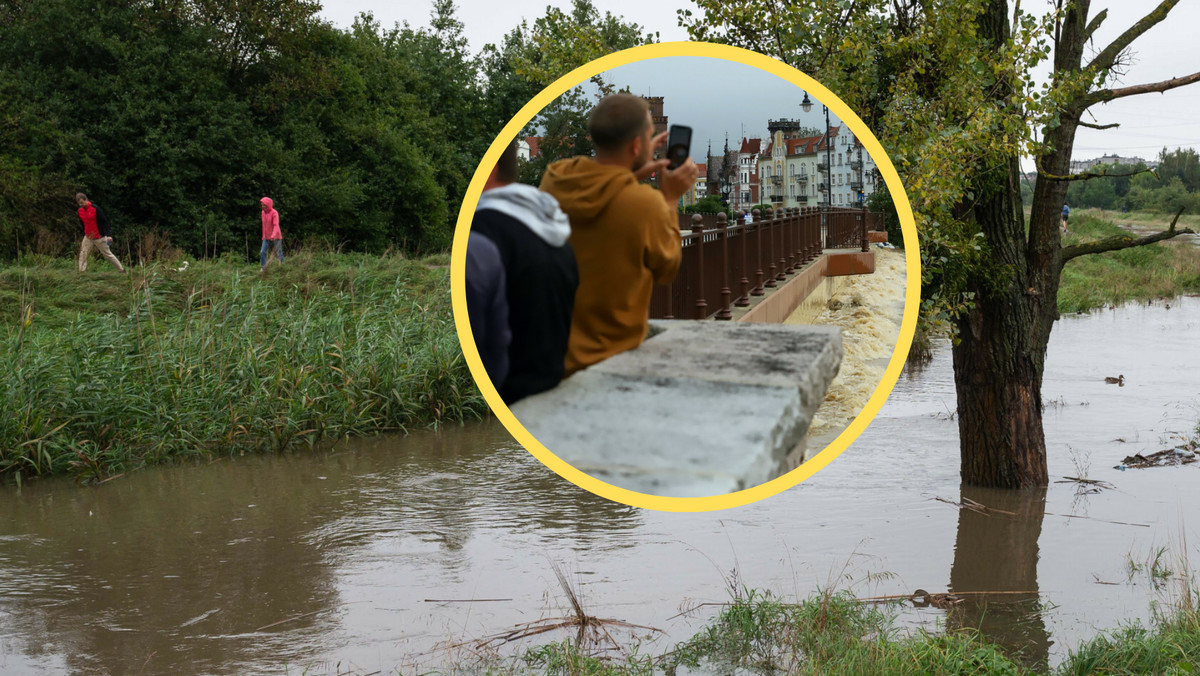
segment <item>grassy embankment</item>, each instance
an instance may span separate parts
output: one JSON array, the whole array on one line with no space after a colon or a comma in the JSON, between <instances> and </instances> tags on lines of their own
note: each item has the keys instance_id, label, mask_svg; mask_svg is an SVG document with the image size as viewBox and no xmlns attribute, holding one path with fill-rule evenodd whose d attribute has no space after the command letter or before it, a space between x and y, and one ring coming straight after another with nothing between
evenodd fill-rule
<instances>
[{"instance_id":1,"label":"grassy embankment","mask_svg":"<svg viewBox=\"0 0 1200 676\"><path fill-rule=\"evenodd\" d=\"M1087 311L1131 301L1144 301L1200 292L1200 248L1186 236L1147 246L1081 257L1068 262L1064 269L1058 297L1059 311L1065 313ZM1093 241L1117 235L1129 235L1131 231L1117 224L1130 224L1145 231L1135 236L1154 230L1167 230L1172 215L1134 213L1126 214L1088 209L1071 213L1069 234L1064 238L1064 245ZM1178 228L1188 227L1200 233L1200 215L1185 215L1179 221Z\"/></svg>"},{"instance_id":2,"label":"grassy embankment","mask_svg":"<svg viewBox=\"0 0 1200 676\"><path fill-rule=\"evenodd\" d=\"M1064 268L1058 293L1058 307L1061 314L1084 312L1134 301L1147 301L1169 298L1180 295L1200 293L1200 248L1185 236L1147 246L1080 257L1068 262ZM1167 229L1173 215L1144 213L1122 213L1093 209L1073 211L1070 220L1070 231L1063 239L1063 246L1098 240L1113 236L1132 234L1130 229L1120 227L1117 223L1132 225L1139 230L1133 237ZM930 358L930 337L941 332L937 329L930 330L920 325L908 359L920 361ZM1177 227L1200 231L1200 215L1184 215L1180 219Z\"/></svg>"},{"instance_id":3,"label":"grassy embankment","mask_svg":"<svg viewBox=\"0 0 1200 676\"><path fill-rule=\"evenodd\" d=\"M484 664L464 665L469 672L499 674L534 673L609 676L648 676L659 673L673 674L682 667L690 673L799 674L856 674L1053 675L1058 676L1096 674L1119 676L1138 674L1190 674L1200 667L1200 610L1190 601L1157 620L1149 629L1136 624L1095 638L1075 649L1059 667L1029 666L971 629L946 630L942 632L906 631L897 628L895 607L860 603L847 593L819 593L797 604L785 604L770 596L752 592L732 601L716 618L693 637L661 655L643 654L635 644L621 651L589 652L570 640L531 647L514 660L485 660Z\"/></svg>"},{"instance_id":4,"label":"grassy embankment","mask_svg":"<svg viewBox=\"0 0 1200 676\"><path fill-rule=\"evenodd\" d=\"M85 275L77 274L72 260L29 257L0 269L0 480L71 472L90 481L150 464L282 449L346 437L477 418L486 410L461 357L451 315L445 256L415 262L397 257L301 252L260 276L255 265L231 258L193 263L185 270L158 262L123 275L96 258Z\"/></svg>"}]
</instances>

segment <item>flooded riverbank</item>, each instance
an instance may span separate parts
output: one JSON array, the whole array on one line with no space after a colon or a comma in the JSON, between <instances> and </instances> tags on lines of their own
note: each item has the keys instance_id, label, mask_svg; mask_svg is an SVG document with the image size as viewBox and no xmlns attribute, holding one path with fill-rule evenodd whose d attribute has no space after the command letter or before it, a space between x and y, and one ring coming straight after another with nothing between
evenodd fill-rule
<instances>
[{"instance_id":1,"label":"flooded riverbank","mask_svg":"<svg viewBox=\"0 0 1200 676\"><path fill-rule=\"evenodd\" d=\"M477 638L567 610L550 562L562 564L592 614L662 628L667 635L641 648L654 653L690 636L712 615L711 607L677 618L682 606L727 599L725 584L732 570L743 584L801 597L832 581L863 596L931 591L1031 591L1010 603L911 610L904 622L930 627L981 623L996 641L1025 649L1031 663L1056 662L1083 639L1134 618L1146 619L1159 591L1129 563L1145 564L1158 548L1200 544L1197 465L1129 471L1112 469L1128 454L1165 449L1177 435L1193 434L1200 407L1194 373L1200 372L1200 298L1182 298L1165 305L1135 305L1059 321L1051 341L1044 392L1051 475L1109 481L1117 488L1080 496L1072 483L1029 494L960 492L953 388L948 349L940 345L927 369L906 374L869 429L829 467L795 489L746 507L709 514L650 513L601 500L556 477L514 444L497 424L359 442L340 452L238 459L199 467L152 469L91 489L52 480L0 493L0 673L271 673L363 673L443 660L429 650L447 641ZM990 519L937 500L960 502L966 497L1016 515ZM1125 387L1104 383L1108 375L1125 375Z\"/></svg>"}]
</instances>

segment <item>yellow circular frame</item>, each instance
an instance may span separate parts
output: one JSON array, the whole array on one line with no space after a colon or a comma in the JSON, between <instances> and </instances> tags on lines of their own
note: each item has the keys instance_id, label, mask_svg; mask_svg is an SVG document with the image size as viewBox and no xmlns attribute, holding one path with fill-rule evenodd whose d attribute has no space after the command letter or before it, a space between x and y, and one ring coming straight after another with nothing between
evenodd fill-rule
<instances>
[{"instance_id":1,"label":"yellow circular frame","mask_svg":"<svg viewBox=\"0 0 1200 676\"><path fill-rule=\"evenodd\" d=\"M899 378L915 332L920 292L920 262L916 229L910 205L897 171L877 139L859 117L829 90L805 74L773 58L737 47L699 42L671 42L640 46L610 54L571 71L540 92L509 121L485 154L468 187L456 225L451 256L451 296L456 329L470 372L496 417L524 448L550 469L577 486L608 499L639 508L679 512L711 511L745 505L774 495L800 483L830 463L861 434L880 409ZM860 413L842 433L818 454L787 474L755 487L718 496L698 497L667 497L640 493L609 484L578 470L547 449L523 427L502 400L487 375L471 332L466 306L464 270L467 243L474 212L491 169L497 162L506 142L511 142L534 116L561 95L594 76L620 66L648 59L679 56L709 57L737 62L771 73L812 94L853 131L875 161L895 203L900 220L906 255L906 283L905 306L898 341L882 379Z\"/></svg>"}]
</instances>

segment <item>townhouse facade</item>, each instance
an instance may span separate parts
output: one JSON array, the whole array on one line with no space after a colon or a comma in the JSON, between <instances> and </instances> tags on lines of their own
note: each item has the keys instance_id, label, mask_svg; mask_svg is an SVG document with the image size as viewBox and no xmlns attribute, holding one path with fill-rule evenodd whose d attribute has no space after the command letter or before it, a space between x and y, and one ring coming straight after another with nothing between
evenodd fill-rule
<instances>
[{"instance_id":1,"label":"townhouse facade","mask_svg":"<svg viewBox=\"0 0 1200 676\"><path fill-rule=\"evenodd\" d=\"M771 140L760 161L760 181L763 186L763 201L784 208L832 205L845 207L860 206L877 186L876 165L859 140L845 127L831 127L828 136L812 128L800 128L785 120L771 122L772 132Z\"/></svg>"},{"instance_id":2,"label":"townhouse facade","mask_svg":"<svg viewBox=\"0 0 1200 676\"><path fill-rule=\"evenodd\" d=\"M828 171L832 173L829 183L830 191L830 202L832 206L853 207L862 206L866 198L874 192L878 183L878 174L875 162L856 137L845 127L830 128L830 151ZM819 149L818 166L818 173L821 173L821 167L826 160L823 146Z\"/></svg>"},{"instance_id":3,"label":"townhouse facade","mask_svg":"<svg viewBox=\"0 0 1200 676\"><path fill-rule=\"evenodd\" d=\"M768 121L769 143L760 157L760 168L761 202L771 204L775 207L811 206L816 204L815 149L823 137L818 130L800 125L799 121L782 119Z\"/></svg>"},{"instance_id":4,"label":"townhouse facade","mask_svg":"<svg viewBox=\"0 0 1200 676\"><path fill-rule=\"evenodd\" d=\"M736 167L733 175L735 179L734 187L730 196L730 208L737 211L751 208L760 201L761 182L758 167L759 157L762 150L762 140L758 138L749 138L743 137L739 150L735 153L734 160Z\"/></svg>"}]
</instances>

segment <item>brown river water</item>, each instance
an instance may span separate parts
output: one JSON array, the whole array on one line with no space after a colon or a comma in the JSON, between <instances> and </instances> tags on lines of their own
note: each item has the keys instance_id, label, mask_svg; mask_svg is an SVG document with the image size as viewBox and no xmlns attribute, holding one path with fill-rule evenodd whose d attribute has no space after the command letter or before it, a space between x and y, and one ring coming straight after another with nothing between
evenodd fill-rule
<instances>
[{"instance_id":1,"label":"brown river water","mask_svg":"<svg viewBox=\"0 0 1200 676\"><path fill-rule=\"evenodd\" d=\"M943 345L928 368L905 374L868 431L831 465L801 485L760 503L716 513L680 514L643 511L595 498L547 471L493 423L356 442L338 451L249 458L139 472L98 487L81 488L63 480L0 489L0 673L226 674L387 672L449 660L436 646L502 632L521 622L568 614L551 565L562 565L593 615L657 627L667 633L641 650L659 652L692 635L717 611L712 606L675 618L690 603L727 601L726 578L794 598L833 582L862 596L948 591L1014 591L988 606L973 601L951 610L909 608L900 616L904 626L980 625L996 641L1023 649L1030 665L1058 663L1080 640L1134 619L1146 620L1173 587L1129 568L1148 564L1159 547L1169 548L1161 563L1179 571L1178 554L1188 552L1199 569L1200 465L1121 471L1113 468L1127 455L1164 449L1194 432L1200 409L1200 299L1188 298L1064 318L1054 329L1044 390L1051 477L1086 475L1116 488L1080 496L1074 484L1054 483L1045 491L1018 494L960 490L950 355ZM985 517L937 500L967 497L1015 515ZM1125 387L1104 384L1104 376L1124 374Z\"/></svg>"}]
</instances>

